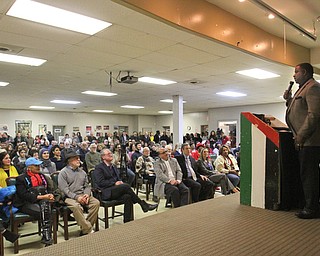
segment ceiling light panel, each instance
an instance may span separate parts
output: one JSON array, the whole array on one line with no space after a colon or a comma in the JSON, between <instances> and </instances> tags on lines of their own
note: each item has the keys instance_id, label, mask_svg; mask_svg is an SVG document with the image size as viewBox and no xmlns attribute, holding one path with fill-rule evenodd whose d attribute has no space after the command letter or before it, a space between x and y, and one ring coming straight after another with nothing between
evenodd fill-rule
<instances>
[{"instance_id":1,"label":"ceiling light panel","mask_svg":"<svg viewBox=\"0 0 320 256\"><path fill-rule=\"evenodd\" d=\"M54 100L50 101L51 103L64 104L78 104L81 102L77 101L65 100Z\"/></svg>"},{"instance_id":2,"label":"ceiling light panel","mask_svg":"<svg viewBox=\"0 0 320 256\"><path fill-rule=\"evenodd\" d=\"M280 75L267 71L261 69L255 68L253 69L238 71L235 73L240 74L246 76L252 77L258 79L266 79L271 78L280 77Z\"/></svg>"},{"instance_id":3,"label":"ceiling light panel","mask_svg":"<svg viewBox=\"0 0 320 256\"><path fill-rule=\"evenodd\" d=\"M68 11L58 8L33 1L27 0L16 0L12 6L7 13L7 15L23 19L40 23L69 30L86 34L93 35L102 30L112 25L112 24L107 22Z\"/></svg>"},{"instance_id":4,"label":"ceiling light panel","mask_svg":"<svg viewBox=\"0 0 320 256\"><path fill-rule=\"evenodd\" d=\"M35 58L21 56L8 54L0 53L0 61L3 62L13 63L18 64L34 66L39 66L46 62L47 60Z\"/></svg>"},{"instance_id":5,"label":"ceiling light panel","mask_svg":"<svg viewBox=\"0 0 320 256\"><path fill-rule=\"evenodd\" d=\"M167 103L173 103L173 99L162 99L164 100L160 100L160 102ZM186 101L183 101L183 103L186 103Z\"/></svg>"},{"instance_id":6,"label":"ceiling light panel","mask_svg":"<svg viewBox=\"0 0 320 256\"><path fill-rule=\"evenodd\" d=\"M163 114L173 114L173 111L158 111L158 113Z\"/></svg>"},{"instance_id":7,"label":"ceiling light panel","mask_svg":"<svg viewBox=\"0 0 320 256\"><path fill-rule=\"evenodd\" d=\"M28 108L33 109L43 109L44 110L55 109L55 107L45 106L31 106Z\"/></svg>"},{"instance_id":8,"label":"ceiling light panel","mask_svg":"<svg viewBox=\"0 0 320 256\"><path fill-rule=\"evenodd\" d=\"M122 108L137 109L142 109L145 107L141 106L128 105L125 105L121 106Z\"/></svg>"},{"instance_id":9,"label":"ceiling light panel","mask_svg":"<svg viewBox=\"0 0 320 256\"><path fill-rule=\"evenodd\" d=\"M245 94L236 92L228 91L223 91L225 92L221 92L215 93L218 95L230 97L239 97L248 96Z\"/></svg>"},{"instance_id":10,"label":"ceiling light panel","mask_svg":"<svg viewBox=\"0 0 320 256\"><path fill-rule=\"evenodd\" d=\"M1 82L0 80L0 86L3 87L9 85L9 83L7 82Z\"/></svg>"},{"instance_id":11,"label":"ceiling light panel","mask_svg":"<svg viewBox=\"0 0 320 256\"><path fill-rule=\"evenodd\" d=\"M93 110L93 112L102 113L111 113L115 111L110 110Z\"/></svg>"},{"instance_id":12,"label":"ceiling light panel","mask_svg":"<svg viewBox=\"0 0 320 256\"><path fill-rule=\"evenodd\" d=\"M162 85L167 85L176 83L178 83L174 81L161 79L149 77L142 77L137 80L140 82L155 84Z\"/></svg>"},{"instance_id":13,"label":"ceiling light panel","mask_svg":"<svg viewBox=\"0 0 320 256\"><path fill-rule=\"evenodd\" d=\"M105 96L109 97L111 96L115 96L118 94L116 93L107 92L97 91L85 91L81 93L84 94L99 96Z\"/></svg>"}]
</instances>

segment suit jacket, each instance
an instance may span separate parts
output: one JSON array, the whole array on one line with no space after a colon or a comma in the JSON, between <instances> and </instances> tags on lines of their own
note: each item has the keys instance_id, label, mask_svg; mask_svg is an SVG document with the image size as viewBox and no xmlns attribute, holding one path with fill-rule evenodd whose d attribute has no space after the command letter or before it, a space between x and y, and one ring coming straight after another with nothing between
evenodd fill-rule
<instances>
[{"instance_id":1,"label":"suit jacket","mask_svg":"<svg viewBox=\"0 0 320 256\"><path fill-rule=\"evenodd\" d=\"M180 154L182 155L175 156L178 162L183 174L183 179L187 179L188 177L188 173L186 165L185 158L184 154ZM195 160L192 156L189 156L191 164L192 167L198 179L200 176L198 172L198 167Z\"/></svg>"},{"instance_id":2,"label":"suit jacket","mask_svg":"<svg viewBox=\"0 0 320 256\"><path fill-rule=\"evenodd\" d=\"M169 183L170 179L169 178L168 170L164 160L163 161L160 157L155 163L154 165L154 169L156 176L155 186L154 191L155 196L160 197L160 198L164 196L164 188L166 183ZM176 159L172 158L169 158L168 161L174 176L176 180L182 181L182 172L180 167Z\"/></svg>"},{"instance_id":3,"label":"suit jacket","mask_svg":"<svg viewBox=\"0 0 320 256\"><path fill-rule=\"evenodd\" d=\"M307 81L295 94L293 98L288 101L288 105L286 113L286 121L289 127L292 131L295 138L295 142L299 144L303 144L305 146L320 146L320 84L312 78Z\"/></svg>"},{"instance_id":4,"label":"suit jacket","mask_svg":"<svg viewBox=\"0 0 320 256\"><path fill-rule=\"evenodd\" d=\"M105 200L109 199L111 197L111 193L112 187L114 187L116 182L121 180L119 173L115 165L109 166L108 166L103 162L96 166L93 174L95 185L101 190L102 194L102 199Z\"/></svg>"}]
</instances>

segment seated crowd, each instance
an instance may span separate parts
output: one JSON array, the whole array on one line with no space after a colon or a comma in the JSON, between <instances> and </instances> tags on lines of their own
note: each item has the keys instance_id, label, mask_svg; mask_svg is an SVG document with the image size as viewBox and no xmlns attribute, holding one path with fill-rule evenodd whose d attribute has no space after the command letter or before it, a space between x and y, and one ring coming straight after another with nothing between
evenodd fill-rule
<instances>
[{"instance_id":1,"label":"seated crowd","mask_svg":"<svg viewBox=\"0 0 320 256\"><path fill-rule=\"evenodd\" d=\"M133 220L133 204L139 203L143 212L147 212L158 208L160 198L166 198L174 208L213 198L218 187L222 187L220 192L224 195L240 192L240 170L238 164L240 153L240 148L230 149L230 138L220 130L213 131L209 134L186 134L183 139L183 144L172 145L172 133L169 137L166 132L146 133L142 135L135 132L130 136L124 131L119 137L117 132L102 137L96 138L91 134L83 138L79 132L70 137L67 133L60 142L55 141L51 133L33 138L30 134L25 137L18 133L14 139L6 133L0 133L0 191L7 186L6 181L7 177L16 177L16 193L13 198L12 205L22 212L30 215L39 220L42 233L41 242L47 246L52 244L51 231L51 218L52 204L55 200L53 193L53 183L51 179L52 174L58 172L58 187L66 205L71 211L77 223L80 227L80 235L86 235L94 232L94 225L97 221L100 204L99 200L91 195L92 187L97 187L101 192L102 200L122 200L124 204L124 223ZM136 183L137 177L148 181L152 187L154 204L150 204L143 200L134 192L133 187L138 186ZM4 215L3 207L9 202L1 202L0 211L1 217L0 230L6 239L13 242L19 238L19 234L13 234L5 228L8 224L8 217Z\"/></svg>"}]
</instances>

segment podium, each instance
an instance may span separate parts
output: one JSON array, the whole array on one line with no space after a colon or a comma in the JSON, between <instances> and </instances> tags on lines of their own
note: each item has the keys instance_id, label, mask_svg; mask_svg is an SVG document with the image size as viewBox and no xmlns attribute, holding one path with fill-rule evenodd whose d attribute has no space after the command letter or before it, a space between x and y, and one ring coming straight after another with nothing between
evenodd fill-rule
<instances>
[{"instance_id":1,"label":"podium","mask_svg":"<svg viewBox=\"0 0 320 256\"><path fill-rule=\"evenodd\" d=\"M240 203L246 205L267 209L276 210L288 210L303 207L303 194L299 171L298 153L294 148L294 142L292 133L287 126L273 116L269 116L262 114L255 114L248 112L241 112L241 163L240 167L241 173L241 184Z\"/></svg>"}]
</instances>

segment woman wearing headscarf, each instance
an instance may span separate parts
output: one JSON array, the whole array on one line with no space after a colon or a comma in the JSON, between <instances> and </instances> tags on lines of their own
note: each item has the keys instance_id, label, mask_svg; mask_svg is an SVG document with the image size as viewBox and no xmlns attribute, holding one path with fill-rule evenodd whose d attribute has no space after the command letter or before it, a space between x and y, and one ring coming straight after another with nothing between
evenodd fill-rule
<instances>
[{"instance_id":1,"label":"woman wearing headscarf","mask_svg":"<svg viewBox=\"0 0 320 256\"><path fill-rule=\"evenodd\" d=\"M56 171L56 167L55 163L52 162L49 157L49 150L46 148L42 148L44 149L41 149L39 154L39 158L42 162L41 166L40 167L40 172L44 174L49 175L49 176Z\"/></svg>"}]
</instances>

